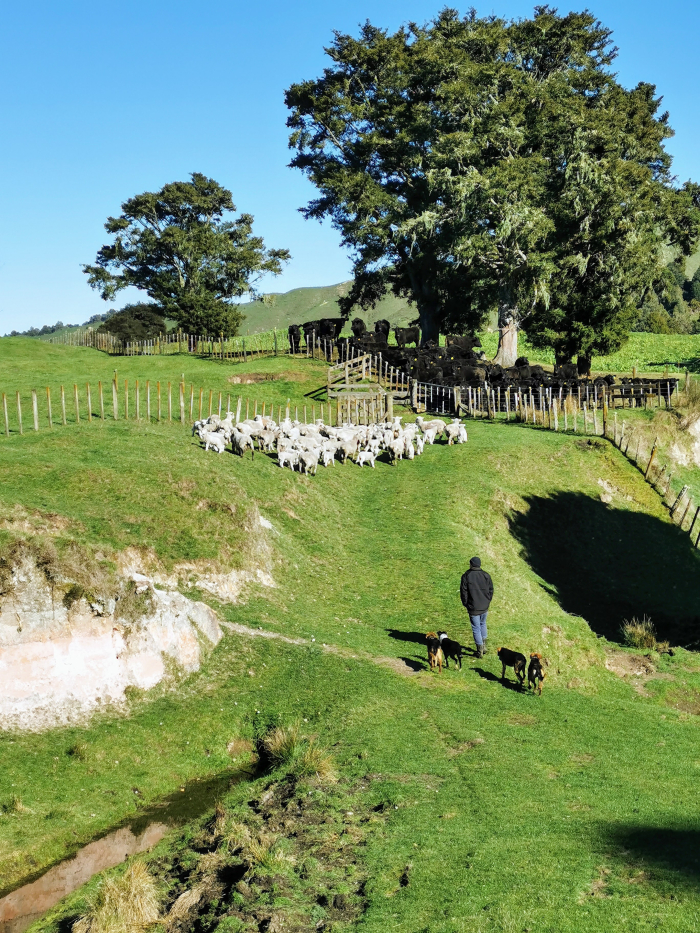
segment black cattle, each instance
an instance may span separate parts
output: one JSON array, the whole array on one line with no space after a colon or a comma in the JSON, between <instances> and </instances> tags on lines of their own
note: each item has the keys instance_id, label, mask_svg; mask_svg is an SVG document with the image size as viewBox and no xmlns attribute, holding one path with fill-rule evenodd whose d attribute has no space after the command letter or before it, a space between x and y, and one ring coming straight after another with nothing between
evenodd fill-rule
<instances>
[{"instance_id":1,"label":"black cattle","mask_svg":"<svg viewBox=\"0 0 700 933\"><path fill-rule=\"evenodd\" d=\"M458 347L466 351L472 351L474 347L482 345L480 339L475 335L467 334L469 335L447 335L445 339L445 343L447 347Z\"/></svg>"},{"instance_id":2,"label":"black cattle","mask_svg":"<svg viewBox=\"0 0 700 933\"><path fill-rule=\"evenodd\" d=\"M307 347L311 345L314 333L317 339L320 335L320 329L321 321L317 320L304 323L302 326L304 333L305 342Z\"/></svg>"},{"instance_id":3,"label":"black cattle","mask_svg":"<svg viewBox=\"0 0 700 933\"><path fill-rule=\"evenodd\" d=\"M288 335L290 347L290 352L293 354L299 353L301 340L301 330L300 326L296 324L293 324L288 326Z\"/></svg>"},{"instance_id":4,"label":"black cattle","mask_svg":"<svg viewBox=\"0 0 700 933\"><path fill-rule=\"evenodd\" d=\"M408 344L413 343L417 348L420 342L420 327L409 327L405 328L395 327L394 330L398 347L402 349Z\"/></svg>"},{"instance_id":5,"label":"black cattle","mask_svg":"<svg viewBox=\"0 0 700 933\"><path fill-rule=\"evenodd\" d=\"M364 321L357 316L351 323L351 329L353 334L355 338L360 339L366 332L366 326Z\"/></svg>"},{"instance_id":6,"label":"black cattle","mask_svg":"<svg viewBox=\"0 0 700 933\"><path fill-rule=\"evenodd\" d=\"M565 380L578 380L578 372L576 364L569 362L559 365L555 370L555 376Z\"/></svg>"},{"instance_id":7,"label":"black cattle","mask_svg":"<svg viewBox=\"0 0 700 933\"><path fill-rule=\"evenodd\" d=\"M529 360L526 356L522 356L517 358L514 364L515 367L529 367Z\"/></svg>"},{"instance_id":8,"label":"black cattle","mask_svg":"<svg viewBox=\"0 0 700 933\"><path fill-rule=\"evenodd\" d=\"M334 340L338 338L343 328L345 322L343 318L327 318L320 321L320 331L319 336L322 338Z\"/></svg>"},{"instance_id":9,"label":"black cattle","mask_svg":"<svg viewBox=\"0 0 700 933\"><path fill-rule=\"evenodd\" d=\"M389 321L382 319L375 322L375 334L384 334L387 343L390 332L391 327Z\"/></svg>"}]
</instances>

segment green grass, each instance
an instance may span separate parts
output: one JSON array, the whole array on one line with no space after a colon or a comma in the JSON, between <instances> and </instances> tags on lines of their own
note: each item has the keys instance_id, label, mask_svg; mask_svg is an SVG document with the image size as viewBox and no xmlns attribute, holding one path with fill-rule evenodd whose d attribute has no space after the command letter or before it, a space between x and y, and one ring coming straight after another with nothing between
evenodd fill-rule
<instances>
[{"instance_id":1,"label":"green grass","mask_svg":"<svg viewBox=\"0 0 700 933\"><path fill-rule=\"evenodd\" d=\"M429 448L423 458L371 470L337 464L309 479L279 469L271 459L206 455L179 426L108 423L0 439L0 499L6 535L21 534L27 516L39 525L56 513L76 523L61 533L111 553L131 544L150 548L168 567L185 556L246 566L260 557L240 549L246 537L243 522L254 505L271 523L273 590L250 593L244 605L219 607L224 619L309 640L304 646L227 634L201 670L172 689L134 700L130 716L99 716L87 727L1 737L0 807L0 876L6 886L47 866L191 778L206 779L234 766L226 748L231 739L253 739L259 710L288 724L300 720L333 753L343 781L367 809L381 804L386 819L361 848L367 906L356 928L369 931L597 931L610 929L690 931L698 928L696 785L700 676L693 652L651 658L660 680L643 678L637 689L604 666L634 654L615 645L623 619L646 614L677 645L696 624L700 556L669 522L657 495L611 446L513 425L470 424L467 446ZM469 624L458 598L459 577L475 552L493 574L497 594L489 620L492 650L483 661L465 660L464 670L432 675L425 670L424 631L440 628L469 645ZM494 650L499 644L544 654L551 661L542 698L503 687ZM75 916L83 891L38 929L59 930L59 916ZM162 844L153 866L160 871L180 843L176 836ZM611 506L601 503L599 479L618 489ZM248 791L238 788L226 798L237 807ZM21 797L25 812L12 811L13 794Z\"/></svg>"},{"instance_id":2,"label":"green grass","mask_svg":"<svg viewBox=\"0 0 700 933\"><path fill-rule=\"evenodd\" d=\"M139 379L140 411L143 421L146 416L146 382L150 381L152 421L157 418L157 382L161 384L162 417L167 420L168 382L172 387L173 419L179 419L179 384L184 375L186 419L189 424L190 393L194 391L194 417L198 415L200 389L203 389L204 415L208 414L209 392L213 392L213 409L217 411L220 392L224 409L229 398L235 410L238 397L242 397L242 412L246 412L246 399L250 404L251 418L256 399L261 410L263 402L284 407L290 398L292 407L308 404L310 417L312 400L306 396L325 384L327 368L324 363L286 356L259 358L245 365L185 355L144 357L112 357L90 348L54 346L28 338L2 338L0 342L0 393L6 393L11 432L18 431L16 392L21 392L22 419L25 433L33 431L31 390L37 390L40 431L48 429L46 386L50 387L53 420L56 430L62 431L60 387L65 389L67 422L75 424L74 384L78 386L81 421L87 417L86 382L90 382L93 417L99 417L98 381L103 383L106 419L112 420L113 405L111 384L116 370L119 390L119 417L123 420L125 384L128 380L129 418L135 418L135 383ZM244 385L232 380L252 377L256 382ZM5 430L0 412L0 431Z\"/></svg>"}]
</instances>

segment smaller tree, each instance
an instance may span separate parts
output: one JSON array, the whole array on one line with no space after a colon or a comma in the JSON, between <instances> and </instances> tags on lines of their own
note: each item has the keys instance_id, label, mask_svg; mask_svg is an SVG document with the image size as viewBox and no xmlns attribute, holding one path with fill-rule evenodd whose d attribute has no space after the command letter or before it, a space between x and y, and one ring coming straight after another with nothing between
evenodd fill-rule
<instances>
[{"instance_id":1,"label":"smaller tree","mask_svg":"<svg viewBox=\"0 0 700 933\"><path fill-rule=\"evenodd\" d=\"M155 338L166 330L166 324L165 319L158 305L151 303L135 303L125 305L122 309L110 315L104 323L98 328L99 332L110 333L123 340L147 340Z\"/></svg>"},{"instance_id":2,"label":"smaller tree","mask_svg":"<svg viewBox=\"0 0 700 933\"><path fill-rule=\"evenodd\" d=\"M83 266L90 285L101 293L103 300L112 301L119 290L131 286L141 289L159 306L163 314L176 320L182 328L192 333L234 335L244 317L234 300L244 295L257 298L256 286L261 277L269 273L277 276L291 256L286 249L267 250L262 239L252 234L253 217L245 213L231 220L225 218L236 210L229 191L201 173L192 173L190 182L172 182L157 192L145 192L123 203L121 216L108 218L105 228L115 240L99 250L95 264Z\"/></svg>"}]
</instances>

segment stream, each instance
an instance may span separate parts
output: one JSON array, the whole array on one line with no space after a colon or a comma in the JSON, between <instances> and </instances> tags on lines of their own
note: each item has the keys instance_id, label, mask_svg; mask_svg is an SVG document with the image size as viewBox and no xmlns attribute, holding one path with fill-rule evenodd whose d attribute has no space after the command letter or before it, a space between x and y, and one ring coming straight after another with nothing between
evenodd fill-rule
<instances>
[{"instance_id":1,"label":"stream","mask_svg":"<svg viewBox=\"0 0 700 933\"><path fill-rule=\"evenodd\" d=\"M145 807L134 819L122 822L118 827L80 848L75 855L60 862L39 876L25 883L0 899L0 933L22 933L62 899L89 881L95 874L116 866L132 855L148 850L158 843L169 830L199 816L214 806L218 798L234 784L251 777L251 771L228 771L208 779L190 781L180 790Z\"/></svg>"}]
</instances>

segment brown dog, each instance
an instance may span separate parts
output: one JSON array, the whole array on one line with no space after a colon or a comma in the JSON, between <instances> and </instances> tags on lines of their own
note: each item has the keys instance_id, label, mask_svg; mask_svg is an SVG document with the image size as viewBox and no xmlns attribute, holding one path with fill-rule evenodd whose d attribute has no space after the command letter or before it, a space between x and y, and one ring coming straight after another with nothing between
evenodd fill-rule
<instances>
[{"instance_id":1,"label":"brown dog","mask_svg":"<svg viewBox=\"0 0 700 933\"><path fill-rule=\"evenodd\" d=\"M525 677L526 659L522 653L516 652L504 647L500 647L497 651L498 656L502 664L502 675L501 679L505 680L506 667L513 667L515 675L521 686L524 684Z\"/></svg>"},{"instance_id":2,"label":"brown dog","mask_svg":"<svg viewBox=\"0 0 700 933\"><path fill-rule=\"evenodd\" d=\"M428 659L431 672L436 666L441 674L444 659L444 655L441 647L439 638L435 632L427 632L426 639L428 651Z\"/></svg>"},{"instance_id":3,"label":"brown dog","mask_svg":"<svg viewBox=\"0 0 700 933\"><path fill-rule=\"evenodd\" d=\"M543 682L546 676L542 663L542 655L538 653L532 653L530 656L530 662L528 668L528 689L532 686L533 690L537 690L541 696Z\"/></svg>"}]
</instances>

